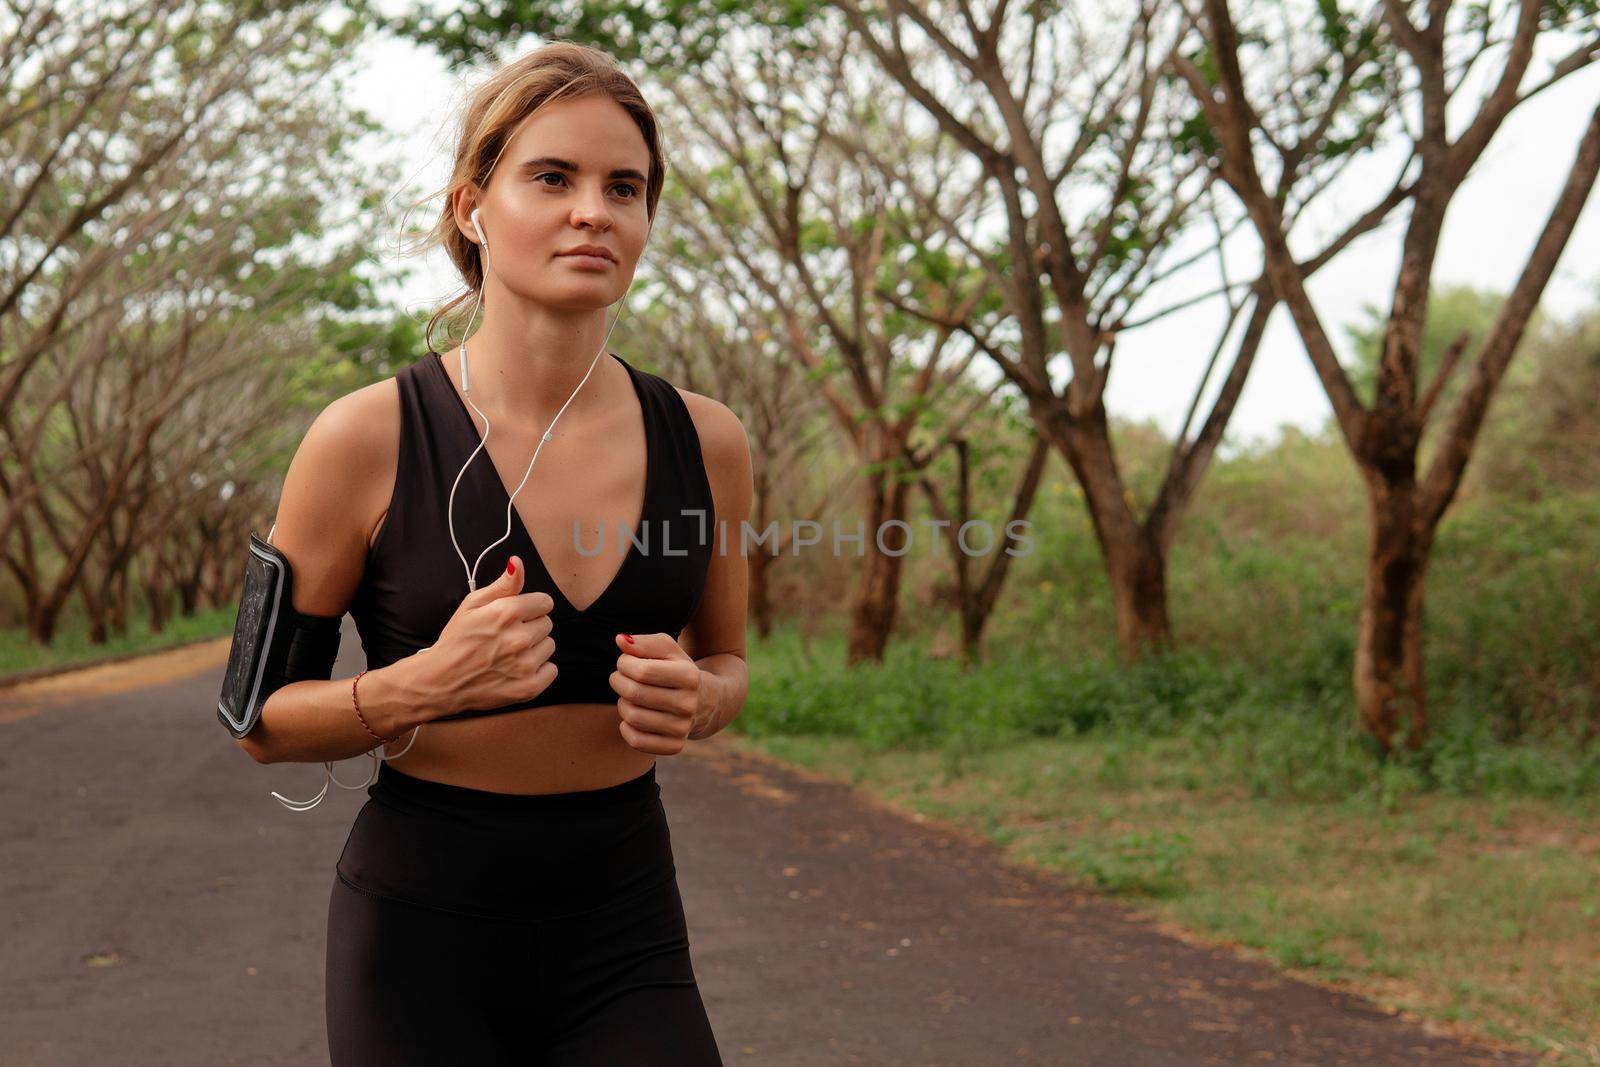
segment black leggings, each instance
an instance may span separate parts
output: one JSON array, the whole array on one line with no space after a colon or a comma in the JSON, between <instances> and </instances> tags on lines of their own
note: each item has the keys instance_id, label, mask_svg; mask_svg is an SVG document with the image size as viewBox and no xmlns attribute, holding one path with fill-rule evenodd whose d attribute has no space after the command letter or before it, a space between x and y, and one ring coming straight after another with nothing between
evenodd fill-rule
<instances>
[{"instance_id":1,"label":"black leggings","mask_svg":"<svg viewBox=\"0 0 1600 1067\"><path fill-rule=\"evenodd\" d=\"M536 795L494 793L417 778L383 764L338 861L329 909L326 967L326 1019L333 1067L454 1063L540 1065L637 1065L641 1067L719 1067L722 1063L695 978L667 823L654 771L604 789Z\"/></svg>"}]
</instances>

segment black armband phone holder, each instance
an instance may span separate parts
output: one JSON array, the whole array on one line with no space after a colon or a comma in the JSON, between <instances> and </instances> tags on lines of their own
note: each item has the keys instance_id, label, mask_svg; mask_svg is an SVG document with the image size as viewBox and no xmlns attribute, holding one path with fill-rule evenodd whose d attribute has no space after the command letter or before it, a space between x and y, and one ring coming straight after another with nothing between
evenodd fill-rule
<instances>
[{"instance_id":1,"label":"black armband phone holder","mask_svg":"<svg viewBox=\"0 0 1600 1067\"><path fill-rule=\"evenodd\" d=\"M330 678L339 647L341 616L318 616L297 612L292 606L292 571L286 555L252 531L238 613L217 714L236 740L254 729L267 698L278 688L295 681Z\"/></svg>"}]
</instances>

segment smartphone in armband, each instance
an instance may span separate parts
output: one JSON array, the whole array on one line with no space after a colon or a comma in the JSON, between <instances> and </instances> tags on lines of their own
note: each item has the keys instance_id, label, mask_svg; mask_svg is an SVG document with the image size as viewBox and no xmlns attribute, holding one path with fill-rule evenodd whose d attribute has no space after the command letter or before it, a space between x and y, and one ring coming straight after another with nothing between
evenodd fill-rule
<instances>
[{"instance_id":1,"label":"smartphone in armband","mask_svg":"<svg viewBox=\"0 0 1600 1067\"><path fill-rule=\"evenodd\" d=\"M341 616L316 616L296 611L292 606L293 572L286 555L252 530L234 633L218 706L218 716L236 740L245 736L257 725L265 702L276 689L295 681L330 678L339 647Z\"/></svg>"}]
</instances>

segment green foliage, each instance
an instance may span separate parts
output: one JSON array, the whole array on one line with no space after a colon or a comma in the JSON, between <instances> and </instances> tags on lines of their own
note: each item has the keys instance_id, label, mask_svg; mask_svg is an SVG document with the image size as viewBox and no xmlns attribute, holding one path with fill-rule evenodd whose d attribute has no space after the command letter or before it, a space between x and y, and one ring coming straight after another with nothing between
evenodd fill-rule
<instances>
[{"instance_id":1,"label":"green foliage","mask_svg":"<svg viewBox=\"0 0 1600 1067\"><path fill-rule=\"evenodd\" d=\"M1455 395L1464 376L1462 371L1487 334L1504 301L1503 294L1467 286L1440 287L1430 295L1418 361L1419 391L1428 387L1436 378L1443 356L1461 333L1466 332L1470 339L1455 373L1440 399L1441 411ZM1344 329L1352 347L1353 359L1347 368L1352 384L1364 402L1370 404L1375 394L1377 372L1390 310L1367 302L1361 309L1361 318ZM1542 324L1537 317L1529 325L1528 333L1535 333Z\"/></svg>"},{"instance_id":2,"label":"green foliage","mask_svg":"<svg viewBox=\"0 0 1600 1067\"><path fill-rule=\"evenodd\" d=\"M1213 128L1202 110L1197 106L1185 116L1173 134L1174 145L1187 154L1199 157L1208 161L1214 166L1221 158L1221 146Z\"/></svg>"},{"instance_id":3,"label":"green foliage","mask_svg":"<svg viewBox=\"0 0 1600 1067\"><path fill-rule=\"evenodd\" d=\"M1590 494L1529 501L1501 501L1493 509L1469 507L1441 530L1430 578L1427 612L1430 681L1439 700L1495 740L1513 743L1532 737L1580 743L1600 728L1600 671L1594 651L1600 647L1600 561L1595 531L1600 529L1600 495ZM1566 787L1525 781L1531 791ZM1521 775L1522 769L1503 769L1502 773Z\"/></svg>"},{"instance_id":4,"label":"green foliage","mask_svg":"<svg viewBox=\"0 0 1600 1067\"><path fill-rule=\"evenodd\" d=\"M771 34L786 50L807 54L816 48L811 26L831 13L830 5L812 0L664 0L648 5L629 0L560 0L554 3L528 0L472 0L444 10L432 5L376 20L385 30L433 48L455 67L482 64L484 56L503 52L529 36L592 43L625 62L638 61L656 70L687 69L702 63L726 44L726 37L742 29L759 28Z\"/></svg>"},{"instance_id":5,"label":"green foliage","mask_svg":"<svg viewBox=\"0 0 1600 1067\"><path fill-rule=\"evenodd\" d=\"M1317 0L1316 5L1320 23L1319 27L1323 40L1331 50L1342 51L1349 46L1358 25L1358 21L1353 12L1346 12L1341 9L1338 0Z\"/></svg>"},{"instance_id":6,"label":"green foliage","mask_svg":"<svg viewBox=\"0 0 1600 1067\"><path fill-rule=\"evenodd\" d=\"M1241 789L1256 798L1326 802L1367 798L1392 811L1412 793L1578 797L1600 788L1600 746L1575 744L1567 737L1513 740L1497 735L1492 714L1473 702L1472 687L1447 689L1434 701L1439 721L1422 750L1383 758L1357 729L1348 695L1348 657L1344 660L1345 692L1334 691L1331 677L1301 677L1292 661L1258 672L1226 661L1220 653L1174 653L1128 669L1109 659L1067 663L1013 657L964 672L952 661L930 659L917 647L898 645L882 666L843 669L841 640L826 641L823 656L804 657L790 634L780 633L753 651L748 704L731 729L756 738L822 736L856 738L869 752L932 751L943 753L947 777L960 777L970 757L1039 738L1095 737L1105 758L1096 773L1107 789L1119 786L1134 761L1163 739L1177 741L1192 758L1191 768L1172 768L1179 779Z\"/></svg>"},{"instance_id":7,"label":"green foliage","mask_svg":"<svg viewBox=\"0 0 1600 1067\"><path fill-rule=\"evenodd\" d=\"M1541 32L1566 29L1593 30L1596 20L1600 20L1600 0L1544 0L1540 6L1539 27Z\"/></svg>"},{"instance_id":8,"label":"green foliage","mask_svg":"<svg viewBox=\"0 0 1600 1067\"><path fill-rule=\"evenodd\" d=\"M1467 488L1510 499L1534 502L1548 496L1590 492L1600 484L1600 393L1600 312L1590 311L1560 322L1548 321L1531 329L1501 384L1467 472Z\"/></svg>"},{"instance_id":9,"label":"green foliage","mask_svg":"<svg viewBox=\"0 0 1600 1067\"><path fill-rule=\"evenodd\" d=\"M0 629L0 676L16 675L23 672L67 667L124 655L140 655L193 642L229 637L236 622L237 604L228 604L200 611L193 616L173 615L158 634L150 630L143 594L136 592L131 595L129 629L98 646L90 642L80 606L73 601L64 612L56 639L46 648L28 640L25 628L17 627Z\"/></svg>"},{"instance_id":10,"label":"green foliage","mask_svg":"<svg viewBox=\"0 0 1600 1067\"><path fill-rule=\"evenodd\" d=\"M1600 501L1599 458L1569 469L1563 482L1468 480L1440 530L1426 581L1425 646L1432 731L1420 750L1381 754L1357 726L1350 681L1367 546L1365 493L1335 435L1287 429L1274 442L1244 447L1215 465L1170 557L1167 589L1179 648L1128 667L1117 662L1104 567L1078 490L1062 471L1047 473L1032 515L1035 552L1014 562L1004 599L985 636L986 660L970 671L923 651L951 619L922 589L943 579L949 563L910 557L897 641L883 665L845 670L842 638L818 637L803 651L787 631L751 651L751 700L733 728L766 737L856 737L873 750L934 751L949 777L964 775L978 754L1041 738L1092 738L1105 757L1095 774L1112 789L1158 746L1178 743L1188 758L1171 767L1174 783L1225 785L1262 799L1363 800L1396 811L1414 794L1582 797L1600 783ZM1520 457L1536 442L1592 435L1600 418L1586 404L1557 405L1564 395L1593 396L1600 374L1600 314L1539 335L1490 416L1496 454ZM1118 443L1135 496L1150 493L1166 446L1152 429L1118 425ZM1436 302L1437 338L1494 314L1492 296L1458 291ZM1003 490L1000 482L975 482L980 501ZM948 485L951 469L935 467L933 477Z\"/></svg>"}]
</instances>

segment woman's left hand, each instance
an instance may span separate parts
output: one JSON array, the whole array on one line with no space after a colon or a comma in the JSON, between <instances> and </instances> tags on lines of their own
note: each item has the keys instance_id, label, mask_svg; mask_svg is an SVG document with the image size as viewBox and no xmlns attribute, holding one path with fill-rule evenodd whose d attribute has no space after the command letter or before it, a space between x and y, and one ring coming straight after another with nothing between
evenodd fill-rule
<instances>
[{"instance_id":1,"label":"woman's left hand","mask_svg":"<svg viewBox=\"0 0 1600 1067\"><path fill-rule=\"evenodd\" d=\"M634 749L655 755L673 755L681 752L699 710L703 692L701 669L673 638L665 633L618 635L614 638L619 649L618 668L608 679L618 697L619 729L625 741Z\"/></svg>"}]
</instances>

